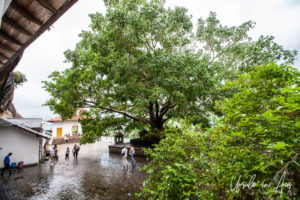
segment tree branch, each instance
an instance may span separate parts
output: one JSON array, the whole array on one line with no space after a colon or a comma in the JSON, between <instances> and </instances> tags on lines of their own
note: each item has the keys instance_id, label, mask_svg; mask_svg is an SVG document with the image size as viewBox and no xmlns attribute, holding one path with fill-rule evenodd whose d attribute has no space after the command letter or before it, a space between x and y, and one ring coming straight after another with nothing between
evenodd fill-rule
<instances>
[{"instance_id":1,"label":"tree branch","mask_svg":"<svg viewBox=\"0 0 300 200\"><path fill-rule=\"evenodd\" d=\"M171 104L170 106L166 106L162 108L160 112L160 116L158 117L163 117L164 114L171 108L175 107L176 105L176 103Z\"/></svg>"},{"instance_id":2,"label":"tree branch","mask_svg":"<svg viewBox=\"0 0 300 200\"><path fill-rule=\"evenodd\" d=\"M150 117L151 120L155 119L154 113L153 110L153 102L152 104L149 100L148 107L147 105Z\"/></svg>"},{"instance_id":3,"label":"tree branch","mask_svg":"<svg viewBox=\"0 0 300 200\"><path fill-rule=\"evenodd\" d=\"M146 48L148 53L150 53L151 49L153 53L154 51L154 50L151 46L148 40L146 35L143 35L146 42L146 46L149 48ZM149 49L150 49L150 50L149 51Z\"/></svg>"},{"instance_id":4,"label":"tree branch","mask_svg":"<svg viewBox=\"0 0 300 200\"><path fill-rule=\"evenodd\" d=\"M89 103L89 105L89 107L93 107L102 109L108 111L114 112L125 116L136 121L141 122L148 123L148 120L144 119L141 119L137 117L123 111L118 110L113 108L104 107L102 106L96 105L94 103L95 102L90 101L86 101L84 102ZM92 105L90 105L91 104L93 104L95 105Z\"/></svg>"},{"instance_id":5,"label":"tree branch","mask_svg":"<svg viewBox=\"0 0 300 200\"><path fill-rule=\"evenodd\" d=\"M168 119L169 121L169 118L168 118L166 118L162 120L163 125Z\"/></svg>"}]
</instances>

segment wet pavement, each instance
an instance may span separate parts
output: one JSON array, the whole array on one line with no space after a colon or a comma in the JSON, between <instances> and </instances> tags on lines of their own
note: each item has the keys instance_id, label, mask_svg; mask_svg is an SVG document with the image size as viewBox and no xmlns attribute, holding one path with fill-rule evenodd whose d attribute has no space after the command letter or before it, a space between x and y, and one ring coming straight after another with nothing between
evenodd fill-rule
<instances>
[{"instance_id":1,"label":"wet pavement","mask_svg":"<svg viewBox=\"0 0 300 200\"><path fill-rule=\"evenodd\" d=\"M25 167L9 177L7 171L4 177L0 177L0 200L9 199L23 200L26 199L34 200L49 199L74 199L78 200L85 199L105 199L119 200L134 199L134 194L140 191L142 186L142 182L146 179L146 175L138 170L146 163L146 158L136 157L137 165L133 168L130 163L127 171L122 169L120 156L116 154L108 154L108 145L112 143L108 141L102 141L94 144L82 145L79 153L78 160L75 160L71 154L69 160L65 160L64 156L67 146L72 150L74 144L64 144L58 146L59 154L59 161L52 164L48 161L33 167ZM131 158L127 157L129 162Z\"/></svg>"}]
</instances>

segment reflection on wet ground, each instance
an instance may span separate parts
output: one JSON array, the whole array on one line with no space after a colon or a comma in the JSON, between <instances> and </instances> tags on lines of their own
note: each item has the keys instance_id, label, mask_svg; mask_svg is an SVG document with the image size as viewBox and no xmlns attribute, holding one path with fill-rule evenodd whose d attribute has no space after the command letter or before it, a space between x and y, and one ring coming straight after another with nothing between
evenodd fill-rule
<instances>
[{"instance_id":1,"label":"reflection on wet ground","mask_svg":"<svg viewBox=\"0 0 300 200\"><path fill-rule=\"evenodd\" d=\"M136 157L137 164L134 168L129 164L128 170L123 170L120 157L119 155L108 153L108 145L111 143L107 142L99 142L82 146L77 161L70 154L70 160L65 160L64 156L67 146L71 151L74 144L62 145L58 145L59 155L59 161L52 166L49 160L37 166L29 167L25 167L9 177L8 174L0 178L0 199L30 199L34 200L47 199L79 199L123 199L134 199L134 193L139 192L146 177L147 176L138 170L146 163L146 158ZM128 161L131 159L128 156Z\"/></svg>"}]
</instances>

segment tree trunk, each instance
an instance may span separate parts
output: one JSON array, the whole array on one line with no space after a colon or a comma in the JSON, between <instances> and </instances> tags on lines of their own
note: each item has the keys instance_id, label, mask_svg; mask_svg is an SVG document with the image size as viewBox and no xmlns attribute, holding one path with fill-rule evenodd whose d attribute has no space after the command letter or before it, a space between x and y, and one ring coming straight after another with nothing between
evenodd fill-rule
<instances>
[{"instance_id":1,"label":"tree trunk","mask_svg":"<svg viewBox=\"0 0 300 200\"><path fill-rule=\"evenodd\" d=\"M151 120L150 124L153 129L158 129L159 131L163 130L163 126L164 122L163 122L162 118L155 118Z\"/></svg>"},{"instance_id":2,"label":"tree trunk","mask_svg":"<svg viewBox=\"0 0 300 200\"><path fill-rule=\"evenodd\" d=\"M160 106L157 101L154 103L153 103L149 101L148 106L148 110L150 118L150 126L154 129L156 129L160 131L163 130L163 126L164 122L163 119L163 115L166 113L161 113Z\"/></svg>"}]
</instances>

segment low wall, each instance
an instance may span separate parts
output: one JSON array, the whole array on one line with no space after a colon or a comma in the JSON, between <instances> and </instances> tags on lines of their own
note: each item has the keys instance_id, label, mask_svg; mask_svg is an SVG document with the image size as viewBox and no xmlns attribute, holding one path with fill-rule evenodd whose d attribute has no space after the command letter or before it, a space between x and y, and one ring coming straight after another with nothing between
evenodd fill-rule
<instances>
[{"instance_id":1,"label":"low wall","mask_svg":"<svg viewBox=\"0 0 300 200\"><path fill-rule=\"evenodd\" d=\"M65 144L67 143L64 138L65 137L54 137L52 140L52 144L54 145L55 143L58 144ZM69 136L68 139L68 143L79 143L79 142L81 138L81 136Z\"/></svg>"},{"instance_id":2,"label":"low wall","mask_svg":"<svg viewBox=\"0 0 300 200\"><path fill-rule=\"evenodd\" d=\"M110 145L109 148L109 153L113 153L118 154L120 155L124 144L122 145ZM146 157L146 156L143 151L142 148L138 147L135 147L135 156L137 156ZM130 149L130 148L127 144L126 147L128 151L128 154ZM129 154L127 155L129 156Z\"/></svg>"}]
</instances>

